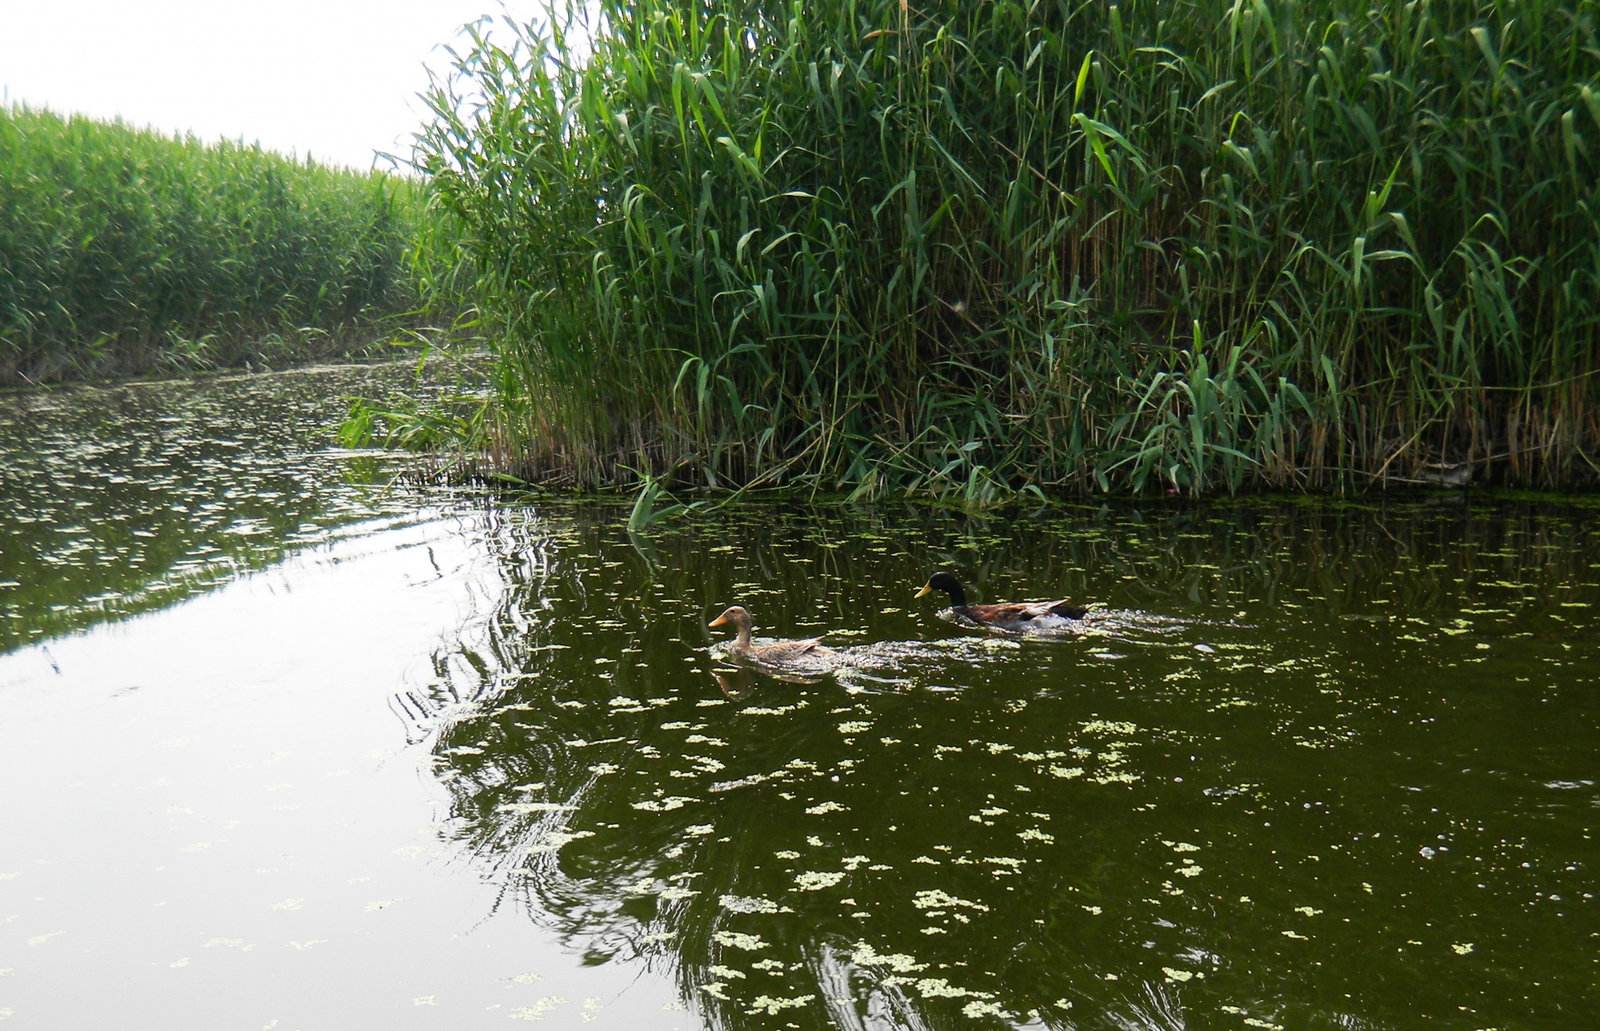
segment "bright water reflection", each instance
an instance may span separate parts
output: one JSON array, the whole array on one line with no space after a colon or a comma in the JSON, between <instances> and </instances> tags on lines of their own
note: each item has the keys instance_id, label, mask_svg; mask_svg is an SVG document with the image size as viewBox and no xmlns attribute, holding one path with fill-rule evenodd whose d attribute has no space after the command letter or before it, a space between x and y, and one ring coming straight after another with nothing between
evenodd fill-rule
<instances>
[{"instance_id":1,"label":"bright water reflection","mask_svg":"<svg viewBox=\"0 0 1600 1031\"><path fill-rule=\"evenodd\" d=\"M132 389L70 433L71 407L5 398L7 654L0 661L9 755L0 769L0 1012L17 1026L332 1027L900 1028L1577 1027L1592 1017L1600 939L1595 903L1600 570L1593 508L1422 501L1373 506L1091 507L981 519L930 512L747 508L632 539L619 506L493 507L471 497L388 493L369 486L368 459L331 451L322 426L363 373ZM969 634L911 596L934 566L957 567L985 598L1068 597L1105 603L1082 633L1046 642ZM852 659L848 670L814 683L784 683L717 662L708 618L737 601L769 636L824 636Z\"/></svg>"}]
</instances>

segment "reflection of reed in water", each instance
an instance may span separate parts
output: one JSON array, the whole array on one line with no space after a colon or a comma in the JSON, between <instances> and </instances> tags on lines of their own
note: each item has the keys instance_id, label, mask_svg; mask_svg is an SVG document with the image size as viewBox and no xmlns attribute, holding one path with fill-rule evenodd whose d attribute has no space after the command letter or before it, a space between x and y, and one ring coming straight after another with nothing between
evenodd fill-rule
<instances>
[{"instance_id":1,"label":"reflection of reed in water","mask_svg":"<svg viewBox=\"0 0 1600 1031\"><path fill-rule=\"evenodd\" d=\"M391 695L390 708L406 727L407 742L419 742L449 723L481 717L484 704L516 687L519 681L539 675L540 666L549 662L551 652L541 646L548 636L546 614L552 605L538 588L550 573L556 544L549 526L526 510L485 505L461 531L480 539L494 559L485 576L469 585L470 608L447 641L433 652L430 680Z\"/></svg>"}]
</instances>

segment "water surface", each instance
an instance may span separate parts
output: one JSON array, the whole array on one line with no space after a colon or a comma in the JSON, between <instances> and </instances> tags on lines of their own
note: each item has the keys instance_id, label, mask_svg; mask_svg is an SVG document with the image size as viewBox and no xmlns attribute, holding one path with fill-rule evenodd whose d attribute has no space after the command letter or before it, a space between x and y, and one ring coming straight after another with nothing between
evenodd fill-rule
<instances>
[{"instance_id":1,"label":"water surface","mask_svg":"<svg viewBox=\"0 0 1600 1031\"><path fill-rule=\"evenodd\" d=\"M983 518L913 509L738 508L631 538L622 506L492 505L470 494L389 490L372 458L331 449L325 429L344 393L397 387L394 371L343 371L110 390L91 406L34 394L0 399L6 500L4 701L10 754L0 770L0 1011L14 1026L319 1027L915 1028L1580 1027L1600 1002L1600 921L1595 908L1600 566L1594 506L1421 499L1375 505L1091 506ZM958 569L983 599L1065 597L1102 603L1085 632L1044 642L965 631L911 596L933 568ZM708 619L732 602L752 610L761 635L817 636L851 652L854 667L811 684L751 675L718 660Z\"/></svg>"}]
</instances>

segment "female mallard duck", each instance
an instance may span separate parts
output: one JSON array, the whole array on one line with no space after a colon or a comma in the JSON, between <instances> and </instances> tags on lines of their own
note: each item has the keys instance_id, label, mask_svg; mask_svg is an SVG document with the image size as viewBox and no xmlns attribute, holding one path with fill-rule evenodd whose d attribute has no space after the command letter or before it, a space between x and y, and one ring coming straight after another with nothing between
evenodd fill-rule
<instances>
[{"instance_id":1,"label":"female mallard duck","mask_svg":"<svg viewBox=\"0 0 1600 1031\"><path fill-rule=\"evenodd\" d=\"M783 640L757 645L751 641L752 623L750 615L742 606L730 606L708 624L711 629L732 624L737 630L737 637L726 647L730 655L769 664L803 663L811 664L834 657L838 653L820 643L820 638L800 640Z\"/></svg>"},{"instance_id":2,"label":"female mallard duck","mask_svg":"<svg viewBox=\"0 0 1600 1031\"><path fill-rule=\"evenodd\" d=\"M1051 628L1065 621L1082 619L1087 612L1086 608L1064 600L1010 603L968 604L963 587L954 576L944 571L932 575L915 597L921 598L935 590L942 590L950 597L953 612L964 620L989 628L1011 631L1022 631Z\"/></svg>"}]
</instances>

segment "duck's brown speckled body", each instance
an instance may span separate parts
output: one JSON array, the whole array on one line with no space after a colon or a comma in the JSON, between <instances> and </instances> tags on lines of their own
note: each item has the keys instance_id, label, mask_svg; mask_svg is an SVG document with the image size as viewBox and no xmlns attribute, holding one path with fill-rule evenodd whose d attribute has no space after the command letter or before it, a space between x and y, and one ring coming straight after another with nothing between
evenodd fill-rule
<instances>
[{"instance_id":1,"label":"duck's brown speckled body","mask_svg":"<svg viewBox=\"0 0 1600 1031\"><path fill-rule=\"evenodd\" d=\"M953 612L962 619L987 628L1021 632L1058 625L1065 621L1082 619L1088 612L1086 607L1064 600L1004 603L970 604L959 581L952 574L942 572L934 574L915 596L919 599L938 589L950 596Z\"/></svg>"},{"instance_id":2,"label":"duck's brown speckled body","mask_svg":"<svg viewBox=\"0 0 1600 1031\"><path fill-rule=\"evenodd\" d=\"M749 612L739 606L731 606L709 623L710 629L732 624L737 630L737 637L726 646L730 655L766 664L779 665L798 663L814 664L828 660L835 656L834 650L822 645L820 638L797 640L782 640L754 645L751 636L753 625Z\"/></svg>"}]
</instances>

